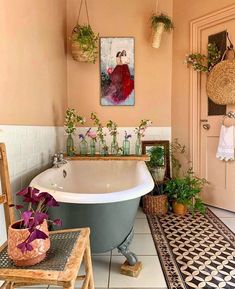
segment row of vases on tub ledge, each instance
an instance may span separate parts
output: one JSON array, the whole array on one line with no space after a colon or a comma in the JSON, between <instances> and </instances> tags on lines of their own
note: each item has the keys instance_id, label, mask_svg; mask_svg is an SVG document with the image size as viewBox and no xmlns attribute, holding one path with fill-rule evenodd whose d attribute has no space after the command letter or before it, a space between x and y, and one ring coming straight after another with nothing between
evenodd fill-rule
<instances>
[{"instance_id":1,"label":"row of vases on tub ledge","mask_svg":"<svg viewBox=\"0 0 235 289\"><path fill-rule=\"evenodd\" d=\"M119 156L123 155L126 156L130 155L131 143L129 139L132 136L126 132L125 131L125 136L121 148L119 145L117 140L117 136L113 136L113 139L109 148L108 144L107 146L106 140L100 140L98 144L99 151L99 155L104 156L112 155L115 156ZM96 156L97 140L93 138L91 138L89 142L86 139L86 138L80 135L81 140L79 144L79 154L82 156ZM71 157L75 155L76 155L76 150L74 145L74 141L72 135L68 135L67 140L67 155ZM142 152L141 137L139 136L138 135L135 144L135 155L141 156Z\"/></svg>"},{"instance_id":2,"label":"row of vases on tub ledge","mask_svg":"<svg viewBox=\"0 0 235 289\"><path fill-rule=\"evenodd\" d=\"M109 120L105 126L101 122L95 113L91 113L90 118L95 126L96 132L89 128L85 134L79 134L80 141L79 146L80 155L87 156L85 155L95 156L96 152L96 143L99 142L99 154L103 156L112 155L130 155L130 141L131 135L125 131L124 139L121 148L117 142L118 128L117 124L113 121ZM76 110L68 108L66 111L65 120L65 131L68 136L67 139L67 156L73 156L76 154L75 151L73 136L76 130L77 124L85 124L85 118L77 114ZM135 146L135 155L141 155L142 153L141 138L143 137L147 127L151 126L152 122L146 119L140 121L139 126L135 128L134 132L137 136ZM107 146L105 138L106 134L103 128L107 128L112 139L110 148ZM91 139L88 146L87 138Z\"/></svg>"}]
</instances>

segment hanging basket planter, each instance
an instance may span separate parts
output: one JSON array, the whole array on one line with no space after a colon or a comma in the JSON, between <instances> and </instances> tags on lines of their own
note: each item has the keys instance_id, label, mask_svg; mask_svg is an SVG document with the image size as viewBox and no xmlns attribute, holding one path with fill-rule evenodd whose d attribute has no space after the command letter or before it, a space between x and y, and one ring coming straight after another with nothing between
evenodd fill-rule
<instances>
[{"instance_id":1,"label":"hanging basket planter","mask_svg":"<svg viewBox=\"0 0 235 289\"><path fill-rule=\"evenodd\" d=\"M95 35L89 23L89 18L87 4L86 0L84 2L85 2L87 21L88 24L79 25L79 20L83 3L83 1L84 0L82 0L80 5L78 17L76 26L73 29L71 37L71 52L72 56L75 61L91 63L95 63L96 60L98 55L98 43L99 35Z\"/></svg>"},{"instance_id":2,"label":"hanging basket planter","mask_svg":"<svg viewBox=\"0 0 235 289\"><path fill-rule=\"evenodd\" d=\"M209 74L207 81L206 88L208 97L214 102L217 104L224 105L234 105L235 103L235 59L232 60L230 59L226 60L224 60L219 63L215 65Z\"/></svg>"},{"instance_id":3,"label":"hanging basket planter","mask_svg":"<svg viewBox=\"0 0 235 289\"><path fill-rule=\"evenodd\" d=\"M161 41L164 30L170 32L174 27L172 20L166 15L164 14L154 14L151 19L151 23L153 34L152 43L152 47L155 48L159 48L161 44Z\"/></svg>"}]
</instances>

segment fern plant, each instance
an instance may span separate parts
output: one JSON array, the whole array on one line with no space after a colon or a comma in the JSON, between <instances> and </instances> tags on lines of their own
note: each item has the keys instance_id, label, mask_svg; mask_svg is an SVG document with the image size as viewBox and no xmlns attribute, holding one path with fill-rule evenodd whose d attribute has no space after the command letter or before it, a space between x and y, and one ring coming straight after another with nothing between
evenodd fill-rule
<instances>
[{"instance_id":1,"label":"fern plant","mask_svg":"<svg viewBox=\"0 0 235 289\"><path fill-rule=\"evenodd\" d=\"M93 31L90 25L81 25L77 24L73 31L72 37L72 41L78 42L81 50L84 56L85 57L86 57L88 62L93 62L94 64L96 60L98 55L98 44L99 34L96 35Z\"/></svg>"}]
</instances>

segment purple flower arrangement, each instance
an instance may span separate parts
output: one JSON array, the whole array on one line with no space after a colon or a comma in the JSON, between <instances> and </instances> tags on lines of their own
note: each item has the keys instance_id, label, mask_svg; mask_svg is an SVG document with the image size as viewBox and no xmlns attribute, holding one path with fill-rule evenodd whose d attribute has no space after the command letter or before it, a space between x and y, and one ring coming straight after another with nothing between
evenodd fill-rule
<instances>
[{"instance_id":1,"label":"purple flower arrangement","mask_svg":"<svg viewBox=\"0 0 235 289\"><path fill-rule=\"evenodd\" d=\"M16 194L22 197L24 203L28 204L28 209L23 211L24 207L23 205L16 205L12 204L11 207L15 206L18 211L20 212L21 220L19 225L19 229L28 229L29 235L25 241L17 245L17 246L21 251L23 253L27 251L32 251L33 247L31 244L34 240L39 239L47 239L48 237L44 232L40 230L40 226L45 220L53 224L61 226L63 222L59 219L55 219L54 221L49 220L49 217L47 213L49 208L59 206L58 202L47 192L41 192L33 187L27 187Z\"/></svg>"}]
</instances>

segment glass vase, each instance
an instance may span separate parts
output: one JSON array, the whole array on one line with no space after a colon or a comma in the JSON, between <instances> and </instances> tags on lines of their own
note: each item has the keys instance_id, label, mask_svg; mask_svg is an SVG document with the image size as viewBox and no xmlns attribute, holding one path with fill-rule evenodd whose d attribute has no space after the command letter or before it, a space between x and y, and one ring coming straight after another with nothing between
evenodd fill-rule
<instances>
[{"instance_id":1,"label":"glass vase","mask_svg":"<svg viewBox=\"0 0 235 289\"><path fill-rule=\"evenodd\" d=\"M127 139L126 138L123 142L123 155L130 155L130 141Z\"/></svg>"},{"instance_id":2,"label":"glass vase","mask_svg":"<svg viewBox=\"0 0 235 289\"><path fill-rule=\"evenodd\" d=\"M86 140L84 139L80 142L79 146L80 150L80 155L84 156L88 154L88 145Z\"/></svg>"},{"instance_id":3,"label":"glass vase","mask_svg":"<svg viewBox=\"0 0 235 289\"><path fill-rule=\"evenodd\" d=\"M106 141L104 140L102 141L100 141L99 146L99 151L101 156L107 156L108 154L108 146L106 145Z\"/></svg>"},{"instance_id":4,"label":"glass vase","mask_svg":"<svg viewBox=\"0 0 235 289\"><path fill-rule=\"evenodd\" d=\"M114 137L113 135L113 139L111 145L111 154L114 155L118 155L118 150L119 148L118 143L116 138L116 134Z\"/></svg>"},{"instance_id":5,"label":"glass vase","mask_svg":"<svg viewBox=\"0 0 235 289\"><path fill-rule=\"evenodd\" d=\"M74 141L71 134L69 134L67 138L66 147L67 152L67 156L70 156L71 157L75 155Z\"/></svg>"},{"instance_id":6,"label":"glass vase","mask_svg":"<svg viewBox=\"0 0 235 289\"><path fill-rule=\"evenodd\" d=\"M90 144L90 155L93 156L95 155L96 151L96 143L94 139L91 139Z\"/></svg>"},{"instance_id":7,"label":"glass vase","mask_svg":"<svg viewBox=\"0 0 235 289\"><path fill-rule=\"evenodd\" d=\"M137 139L135 145L135 154L138 156L142 155L142 150L141 137L139 136L137 136Z\"/></svg>"}]
</instances>

